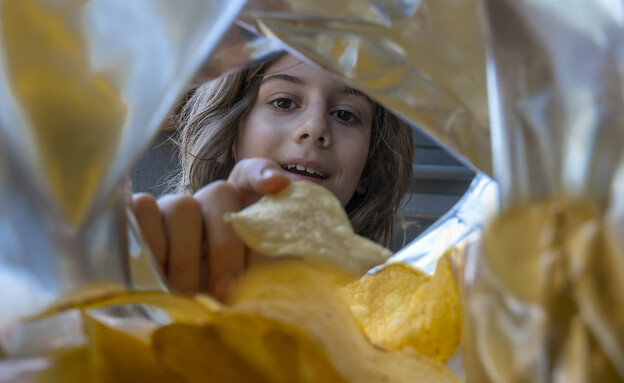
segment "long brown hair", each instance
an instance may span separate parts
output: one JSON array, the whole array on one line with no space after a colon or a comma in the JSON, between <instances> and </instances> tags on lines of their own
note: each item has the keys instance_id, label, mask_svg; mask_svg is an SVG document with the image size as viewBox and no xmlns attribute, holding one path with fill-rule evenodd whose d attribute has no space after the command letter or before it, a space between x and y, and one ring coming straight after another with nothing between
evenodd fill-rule
<instances>
[{"instance_id":1,"label":"long brown hair","mask_svg":"<svg viewBox=\"0 0 624 383\"><path fill-rule=\"evenodd\" d=\"M198 86L185 103L178 117L181 170L177 180L178 191L193 193L211 182L227 178L235 164L233 150L237 143L239 126L254 104L264 72L271 63L267 62L238 72L229 74ZM411 127L377 103L374 112L371 140L367 161L362 176L362 182L367 185L367 192L361 195L356 192L345 208L355 230L358 234L383 243L387 246L390 242L395 218L400 207L402 198L409 188L412 177L413 144Z\"/></svg>"}]
</instances>

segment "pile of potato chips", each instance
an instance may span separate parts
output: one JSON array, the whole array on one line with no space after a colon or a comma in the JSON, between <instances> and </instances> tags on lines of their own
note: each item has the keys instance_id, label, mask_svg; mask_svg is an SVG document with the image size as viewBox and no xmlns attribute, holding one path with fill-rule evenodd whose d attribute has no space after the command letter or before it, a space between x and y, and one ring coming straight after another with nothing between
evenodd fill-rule
<instances>
[{"instance_id":1,"label":"pile of potato chips","mask_svg":"<svg viewBox=\"0 0 624 383\"><path fill-rule=\"evenodd\" d=\"M161 292L113 292L95 299L67 301L39 317L50 316L64 310L81 310L88 342L84 347L55 352L53 366L40 376L40 381L85 382L132 382L141 381L164 382L372 382L459 382L458 378L443 364L455 353L461 338L461 312L458 289L449 259L446 255L439 263L434 275L430 276L402 264L387 264L377 272L346 283L345 274L326 264L291 258L254 267L239 280L227 302L222 304L203 294L192 298ZM125 309L141 308L168 318L158 323L145 316L122 317L118 314ZM308 205L299 209L314 209Z\"/></svg>"},{"instance_id":2,"label":"pile of potato chips","mask_svg":"<svg viewBox=\"0 0 624 383\"><path fill-rule=\"evenodd\" d=\"M458 287L455 281L448 254L438 262L435 274L431 276L401 263L388 264L376 273L342 287L353 314L362 326L367 337L375 344L387 349L413 349L419 353L446 363L455 353L461 340L462 328L460 302L458 298Z\"/></svg>"}]
</instances>

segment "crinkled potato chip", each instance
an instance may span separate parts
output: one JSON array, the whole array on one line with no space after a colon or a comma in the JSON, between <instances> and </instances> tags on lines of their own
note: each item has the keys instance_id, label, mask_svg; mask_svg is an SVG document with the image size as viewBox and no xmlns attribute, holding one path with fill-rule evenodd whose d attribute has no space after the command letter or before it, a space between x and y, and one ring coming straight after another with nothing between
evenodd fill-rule
<instances>
[{"instance_id":1,"label":"crinkled potato chip","mask_svg":"<svg viewBox=\"0 0 624 383\"><path fill-rule=\"evenodd\" d=\"M163 367L152 351L151 336L157 325L146 321L135 323L131 320L117 320L114 324L109 321L104 321L96 316L87 315L85 317L85 329L90 338L89 359L91 366L91 382L102 383L106 382L125 383L144 382L181 383L185 382L179 376ZM83 377L78 382L90 381Z\"/></svg>"},{"instance_id":2,"label":"crinkled potato chip","mask_svg":"<svg viewBox=\"0 0 624 383\"><path fill-rule=\"evenodd\" d=\"M350 222L338 199L329 191L323 187L307 181L296 181L278 193L264 197L256 203L237 213L226 214L225 220L232 223L237 233L246 244L256 251L269 256L295 256L337 266L347 271L361 275L374 266L382 263L391 255L390 251L374 242L355 234Z\"/></svg>"},{"instance_id":3,"label":"crinkled potato chip","mask_svg":"<svg viewBox=\"0 0 624 383\"><path fill-rule=\"evenodd\" d=\"M227 306L201 294L194 299L163 292L127 292L109 288L95 289L93 294L73 296L39 316L52 315L62 309L79 308L83 313L89 345L57 359L51 381L79 381L71 371L75 367L94 382L163 381L185 383L212 381L219 382L328 382L459 383L459 379L443 363L457 348L461 331L457 286L447 256L440 261L433 278L401 265L387 265L377 273L341 288L349 280L344 271L337 272L332 264L350 272L362 273L385 260L389 252L372 242L355 235L340 203L324 188L310 183L296 182L280 193L267 197L240 213L229 216L242 239L255 250L270 255L286 255L320 262L324 265L292 259L258 265L248 270L235 285ZM163 325L147 320L107 316L110 306L141 305L151 306L167 314L172 324ZM379 326L378 339L362 331Z\"/></svg>"},{"instance_id":4,"label":"crinkled potato chip","mask_svg":"<svg viewBox=\"0 0 624 383\"><path fill-rule=\"evenodd\" d=\"M459 292L447 252L438 262L434 275L430 277L424 273L402 264L388 264L375 273L364 277L343 287L343 291L354 315L363 328L365 333L373 343L387 349L405 349L412 348L423 355L445 362L455 353L461 340L462 328Z\"/></svg>"},{"instance_id":5,"label":"crinkled potato chip","mask_svg":"<svg viewBox=\"0 0 624 383\"><path fill-rule=\"evenodd\" d=\"M157 291L136 292L124 291L112 291L109 293L95 297L91 297L86 300L70 300L64 299L61 306L57 304L53 304L49 309L41 313L26 319L26 321L30 321L49 316L68 309L77 308L83 310L93 309L112 306L131 305L148 305L163 311L173 322L184 323L202 323L210 319L215 311L218 311L220 305L215 300L207 297L199 296L193 299L180 295L172 293ZM91 289L88 286L84 288L88 291Z\"/></svg>"},{"instance_id":6,"label":"crinkled potato chip","mask_svg":"<svg viewBox=\"0 0 624 383\"><path fill-rule=\"evenodd\" d=\"M293 260L273 264L269 264L250 270L238 283L232 295L232 310L255 314L299 327L318 345L340 374L349 382L367 383L388 382L398 383L405 382L459 382L458 378L445 366L439 361L411 352L405 352L398 350L383 350L373 345L365 336L351 313L339 286L335 284L321 271L304 263Z\"/></svg>"},{"instance_id":7,"label":"crinkled potato chip","mask_svg":"<svg viewBox=\"0 0 624 383\"><path fill-rule=\"evenodd\" d=\"M49 363L48 367L34 372L27 371L21 375L18 367L16 375L12 375L10 369L6 375L0 372L0 381L9 383L20 382L49 383L63 382L64 383L81 383L95 381L84 378L90 375L91 372L90 357L87 347L65 348L58 349L46 355L45 363ZM13 380L3 380L8 377ZM9 358L9 366L11 361Z\"/></svg>"},{"instance_id":8,"label":"crinkled potato chip","mask_svg":"<svg viewBox=\"0 0 624 383\"><path fill-rule=\"evenodd\" d=\"M257 266L241 277L235 288L228 306L222 306L205 297L194 300L166 293L139 293L112 297L80 307L85 315L85 330L89 338L88 346L56 358L53 370L41 376L42 381L90 381L98 383L110 382L159 381L187 383L211 381L220 382L328 382L459 383L458 378L439 361L412 352L379 349L367 339L353 316L341 291L336 277L322 268L297 259ZM139 304L147 301L172 315L178 322L163 326L144 320L108 316L109 305Z\"/></svg>"},{"instance_id":9,"label":"crinkled potato chip","mask_svg":"<svg viewBox=\"0 0 624 383\"><path fill-rule=\"evenodd\" d=\"M412 295L425 283L429 281L431 276L424 272L402 263L392 263L385 265L374 274L367 275L356 281L343 286L342 290L348 302L352 312L358 321L363 327L368 337L376 343L383 339L388 330L386 326L379 326L380 323L402 321L408 309L407 304Z\"/></svg>"},{"instance_id":10,"label":"crinkled potato chip","mask_svg":"<svg viewBox=\"0 0 624 383\"><path fill-rule=\"evenodd\" d=\"M99 301L114 296L122 295L128 293L127 288L119 283L113 282L100 281L90 283L73 290L68 291L55 300L45 313L58 312L69 308L81 306L89 304L90 302Z\"/></svg>"},{"instance_id":11,"label":"crinkled potato chip","mask_svg":"<svg viewBox=\"0 0 624 383\"><path fill-rule=\"evenodd\" d=\"M145 310L158 310L174 323L183 323L194 325L206 323L214 317L221 307L211 299L199 296L195 299L175 294L162 292L134 292L100 289L100 284L94 289L86 287L88 294L72 293L63 299L61 309L56 305L42 314L26 319L35 320L57 314L63 310L78 309L82 311L83 329L88 340L88 344L69 349L54 350L47 356L51 362L50 367L38 374L35 382L53 382L76 383L80 382L111 383L148 381L153 382L185 382L176 375L162 367L161 363L157 361L151 345L151 334L161 325L146 318L137 318L109 316L98 311L100 309L124 310L125 308ZM97 297L92 294L93 291L106 293Z\"/></svg>"},{"instance_id":12,"label":"crinkled potato chip","mask_svg":"<svg viewBox=\"0 0 624 383\"><path fill-rule=\"evenodd\" d=\"M243 383L249 382L260 383L286 383L309 382L346 383L345 379L338 373L320 347L314 343L306 333L298 327L255 314L240 312L228 312L219 316L211 323L202 326L184 325L173 325L160 328L154 335L153 340L155 353L163 365L185 379L187 383L212 381L216 382Z\"/></svg>"}]
</instances>

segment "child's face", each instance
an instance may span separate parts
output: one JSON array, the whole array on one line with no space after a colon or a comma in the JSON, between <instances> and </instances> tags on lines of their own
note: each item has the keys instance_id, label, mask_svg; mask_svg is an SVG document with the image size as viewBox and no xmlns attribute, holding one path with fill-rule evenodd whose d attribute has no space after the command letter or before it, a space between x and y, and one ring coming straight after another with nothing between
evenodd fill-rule
<instances>
[{"instance_id":1,"label":"child's face","mask_svg":"<svg viewBox=\"0 0 624 383\"><path fill-rule=\"evenodd\" d=\"M344 82L288 54L268 67L263 77L256 101L247 117L242 122L239 131L239 141L235 150L237 159L260 157L274 160L283 167L294 180L308 180L322 185L334 193L345 207L356 190L364 193L366 185L358 185L365 165L370 142L374 106L370 99L351 88Z\"/></svg>"}]
</instances>

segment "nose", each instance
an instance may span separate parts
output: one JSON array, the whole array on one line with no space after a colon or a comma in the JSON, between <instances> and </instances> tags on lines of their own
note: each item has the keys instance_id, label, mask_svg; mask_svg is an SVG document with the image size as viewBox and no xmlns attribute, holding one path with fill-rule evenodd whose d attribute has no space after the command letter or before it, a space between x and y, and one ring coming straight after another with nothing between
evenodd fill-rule
<instances>
[{"instance_id":1,"label":"nose","mask_svg":"<svg viewBox=\"0 0 624 383\"><path fill-rule=\"evenodd\" d=\"M324 105L310 105L303 112L297 122L297 127L294 133L294 140L298 143L310 142L318 145L322 147L327 147L331 145L331 128L328 118L329 116Z\"/></svg>"}]
</instances>

